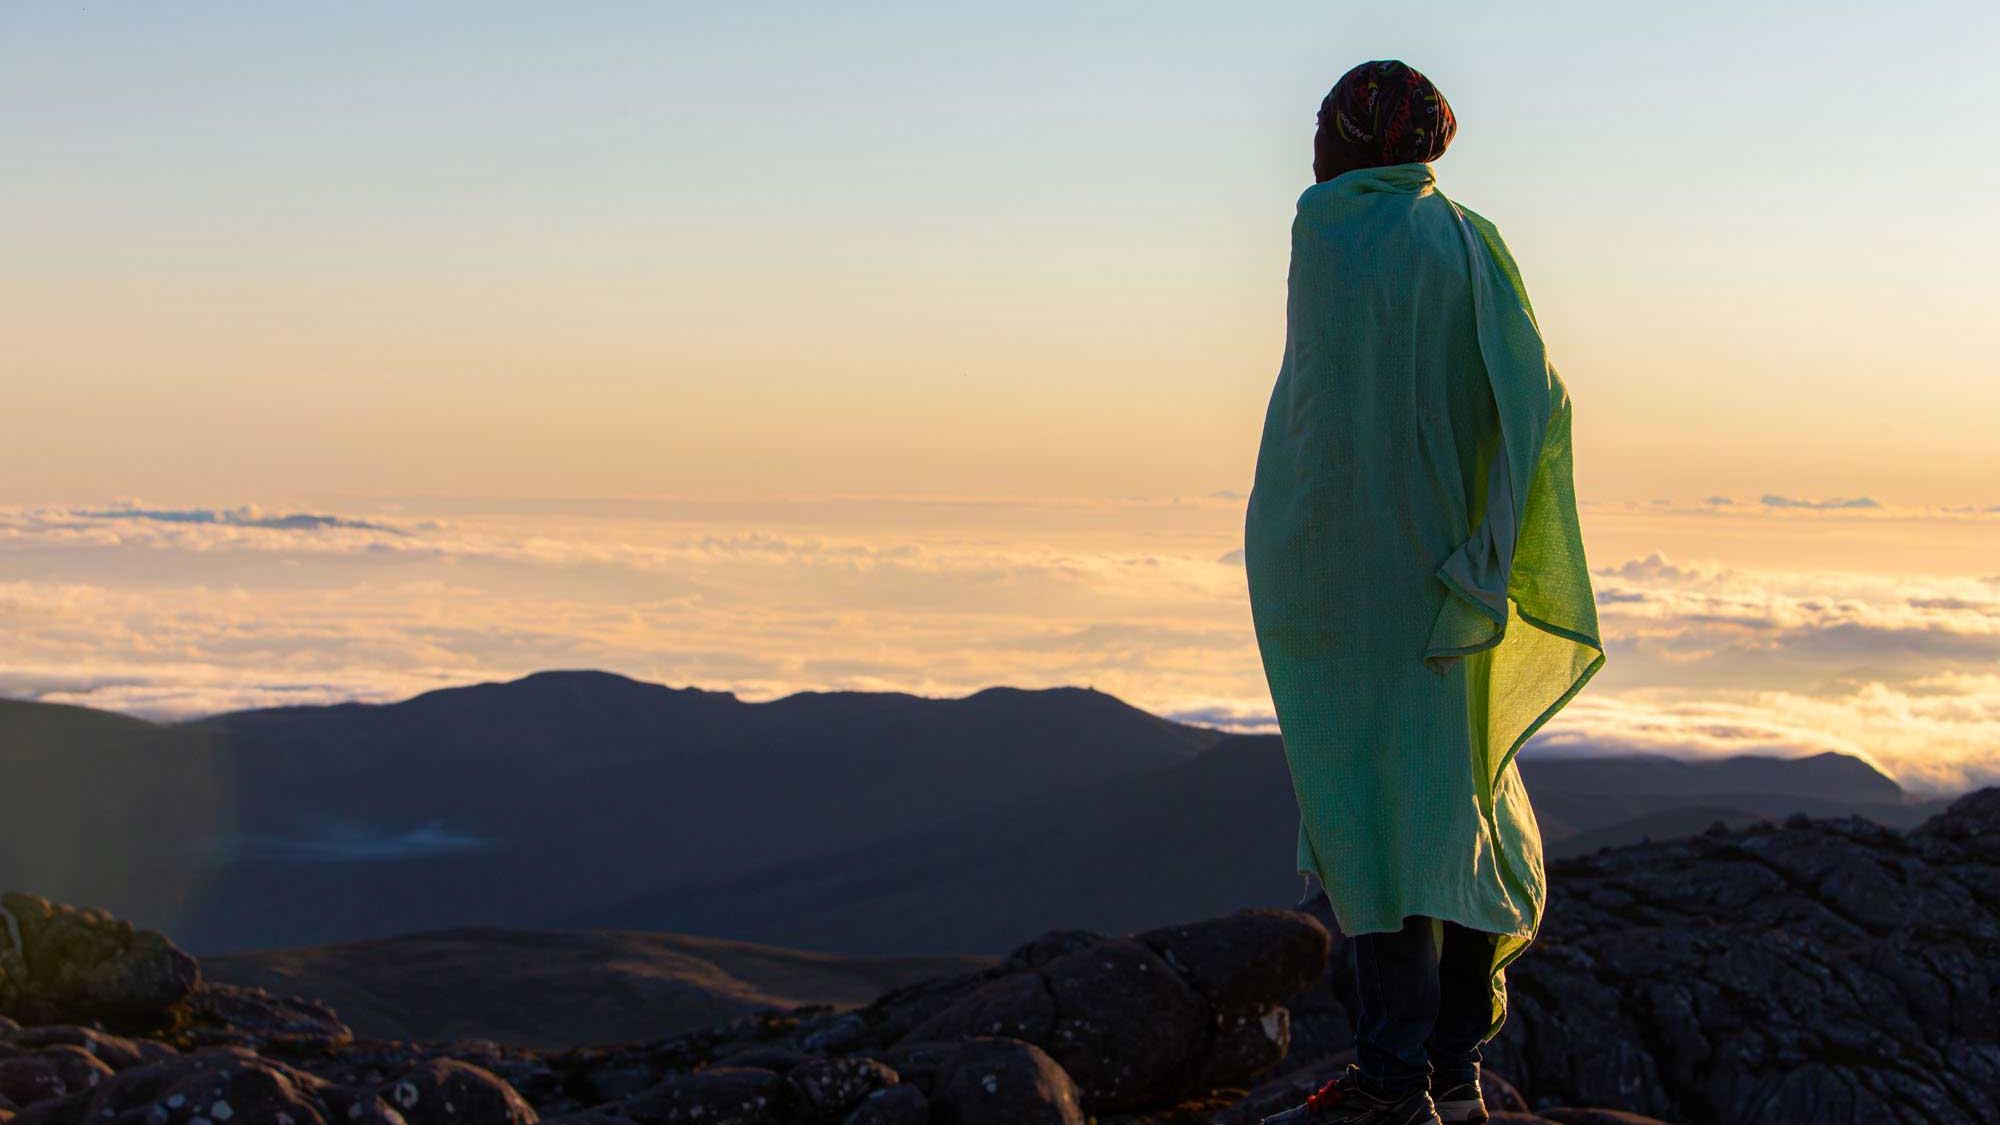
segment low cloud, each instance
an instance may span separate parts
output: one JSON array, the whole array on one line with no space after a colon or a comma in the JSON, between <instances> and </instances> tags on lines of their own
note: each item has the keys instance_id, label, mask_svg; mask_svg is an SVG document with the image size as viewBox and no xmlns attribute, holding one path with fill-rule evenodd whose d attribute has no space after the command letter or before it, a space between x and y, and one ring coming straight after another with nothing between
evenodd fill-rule
<instances>
[{"instance_id":1,"label":"low cloud","mask_svg":"<svg viewBox=\"0 0 2000 1125\"><path fill-rule=\"evenodd\" d=\"M888 689L958 696L998 682L1035 686L1091 684L1149 709L1255 686L1261 675L1243 629L1242 578L1201 554L1158 549L1151 535L1108 546L1098 525L1124 508L1036 508L1029 535L991 529L983 504L970 531L965 510L947 508L937 522L869 535L805 525L731 526L728 521L481 519L403 523L394 542L352 527L313 535L223 524L84 520L65 510L0 511L0 574L26 575L0 584L0 624L14 642L0 662L0 695L80 704L169 719L242 708L343 699L386 700L453 683L508 678L552 666L606 668L661 682L707 686L764 699L803 689ZM1150 519L1199 519L1156 505Z\"/></svg>"},{"instance_id":2,"label":"low cloud","mask_svg":"<svg viewBox=\"0 0 2000 1125\"><path fill-rule=\"evenodd\" d=\"M1673 565L1662 553L1654 553L1642 558L1633 559L1617 566L1601 569L1596 572L1602 576L1651 582L1668 581L1679 581L1697 577L1699 572Z\"/></svg>"},{"instance_id":3,"label":"low cloud","mask_svg":"<svg viewBox=\"0 0 2000 1125\"><path fill-rule=\"evenodd\" d=\"M1645 510L1656 515L1699 513L1736 518L1845 517L1873 519L1918 519L1989 520L2000 513L2000 504L1908 505L1888 503L1869 496L1812 498L1769 493L1747 499L1717 494L1694 499L1656 498L1649 501L1636 500L1583 502L1585 510Z\"/></svg>"},{"instance_id":4,"label":"low cloud","mask_svg":"<svg viewBox=\"0 0 2000 1125\"><path fill-rule=\"evenodd\" d=\"M1760 503L1769 508L1788 508L1822 510L1857 509L1880 509L1883 505L1869 497L1840 498L1817 500L1800 499L1771 494L1766 494L1760 498Z\"/></svg>"},{"instance_id":5,"label":"low cloud","mask_svg":"<svg viewBox=\"0 0 2000 1125\"><path fill-rule=\"evenodd\" d=\"M1170 711L1164 717L1180 722L1243 734L1278 734L1278 724L1269 709L1230 703L1213 703L1209 705L1186 707Z\"/></svg>"},{"instance_id":6,"label":"low cloud","mask_svg":"<svg viewBox=\"0 0 2000 1125\"><path fill-rule=\"evenodd\" d=\"M1868 659L1894 659L1906 679L1953 666L1983 666L2000 659L2000 589L1980 580L1835 572L1750 571L1676 565L1656 555L1597 570L1600 613L1608 635L1624 648L1721 659L1735 653L1768 662L1767 673L1809 665L1820 676Z\"/></svg>"},{"instance_id":7,"label":"low cloud","mask_svg":"<svg viewBox=\"0 0 2000 1125\"><path fill-rule=\"evenodd\" d=\"M808 508L754 510L425 519L207 508L0 509L0 695L75 703L169 719L252 706L400 698L444 685L509 678L548 667L600 667L659 682L731 690L754 700L801 690L896 690L955 697L992 684L1094 686L1161 715L1227 730L1275 730L1240 570L1240 512L1220 503L1005 506L934 500L841 516L868 522L860 531ZM1603 675L1542 734L1530 754L1620 747L1678 754L1846 752L1866 757L1913 789L1944 792L2000 777L2000 579L1724 566L1647 551L1593 571L1610 660ZM1880 518L1880 513L1738 507L1739 518L1783 522Z\"/></svg>"},{"instance_id":8,"label":"low cloud","mask_svg":"<svg viewBox=\"0 0 2000 1125\"><path fill-rule=\"evenodd\" d=\"M220 845L224 857L238 861L304 864L372 862L466 854L489 850L497 841L448 827L443 821L432 821L406 829L364 824L340 824L324 826L317 831L290 836L243 834L226 837Z\"/></svg>"},{"instance_id":9,"label":"low cloud","mask_svg":"<svg viewBox=\"0 0 2000 1125\"><path fill-rule=\"evenodd\" d=\"M1599 611L1611 656L1600 682L1573 703L1537 742L1548 749L1626 749L1684 754L1805 753L1833 750L1869 759L1911 789L1942 793L2000 779L2000 590L1980 579L1828 572L1735 569L1676 564L1656 555L1598 569Z\"/></svg>"},{"instance_id":10,"label":"low cloud","mask_svg":"<svg viewBox=\"0 0 2000 1125\"><path fill-rule=\"evenodd\" d=\"M2000 763L1993 750L2000 745L2000 674L1945 673L1898 684L1870 682L1818 694L1773 691L1585 693L1565 712L1560 726L1537 739L1537 752L1656 752L1687 756L1721 756L1750 753L1790 756L1833 751L1866 759L1912 791L1924 795L1955 793L1969 787L2000 783Z\"/></svg>"},{"instance_id":11,"label":"low cloud","mask_svg":"<svg viewBox=\"0 0 2000 1125\"><path fill-rule=\"evenodd\" d=\"M120 506L101 510L77 510L74 515L89 520L135 520L174 524L217 525L285 531L315 531L335 529L373 530L401 534L397 529L384 524L335 516L307 513L267 514L252 505L231 509L164 509Z\"/></svg>"}]
</instances>

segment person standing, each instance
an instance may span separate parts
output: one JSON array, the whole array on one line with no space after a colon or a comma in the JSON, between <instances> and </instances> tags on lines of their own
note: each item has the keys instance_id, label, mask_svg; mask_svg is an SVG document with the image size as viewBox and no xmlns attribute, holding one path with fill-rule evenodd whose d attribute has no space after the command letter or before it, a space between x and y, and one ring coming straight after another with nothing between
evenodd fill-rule
<instances>
[{"instance_id":1,"label":"person standing","mask_svg":"<svg viewBox=\"0 0 2000 1125\"><path fill-rule=\"evenodd\" d=\"M1312 185L1300 195L1292 228L1285 351L1267 411L1245 523L1244 558L1255 632L1301 814L1295 867L1320 886L1355 955L1357 1061L1301 1104L1265 1121L1394 1125L1487 1119L1478 1081L1480 1050L1506 1020L1505 967L1535 939L1545 900L1542 840L1514 759L1520 745L1582 688L1605 661L1573 494L1570 396L1549 360L1519 270L1494 224L1443 195L1431 167L1457 132L1452 108L1428 78L1400 61L1368 61L1345 73L1320 106Z\"/></svg>"}]
</instances>

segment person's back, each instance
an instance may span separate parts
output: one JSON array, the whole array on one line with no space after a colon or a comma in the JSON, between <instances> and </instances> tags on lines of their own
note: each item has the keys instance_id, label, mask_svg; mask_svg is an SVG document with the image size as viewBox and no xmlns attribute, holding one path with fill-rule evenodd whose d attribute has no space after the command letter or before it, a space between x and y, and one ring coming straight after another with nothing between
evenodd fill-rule
<instances>
[{"instance_id":1,"label":"person's back","mask_svg":"<svg viewBox=\"0 0 2000 1125\"><path fill-rule=\"evenodd\" d=\"M1323 564L1329 578L1353 566L1372 566L1406 581L1401 600L1436 607L1430 571L1470 533L1498 425L1478 346L1465 248L1456 231L1431 212L1447 206L1434 191L1404 189L1430 181L1427 170L1369 169L1317 185L1302 196L1294 229L1295 252L1290 273L1288 321L1298 326L1271 398L1262 448L1288 457L1260 458L1253 495L1260 501L1278 495L1307 496L1317 503L1263 515L1248 526L1263 535L1323 535L1336 555L1302 558L1308 565ZM1331 499L1349 512L1377 508L1385 518L1315 529L1318 503ZM1428 519L1442 489L1448 508L1465 516L1443 527L1415 529L1410 521ZM1346 600L1328 604L1325 612L1370 619L1383 607ZM1267 631L1279 633L1300 622L1279 612ZM1322 314L1336 303L1344 310L1338 318ZM1441 433L1450 437L1449 449L1433 445Z\"/></svg>"},{"instance_id":2,"label":"person's back","mask_svg":"<svg viewBox=\"0 0 2000 1125\"><path fill-rule=\"evenodd\" d=\"M1301 195L1293 228L1286 351L1270 402L1245 524L1245 561L1255 627L1300 807L1297 870L1320 880L1339 929L1355 940L1358 1066L1277 1120L1371 1123L1437 1121L1429 1087L1450 1121L1483 1120L1477 1085L1479 1047L1505 1020L1504 966L1533 940L1545 898L1539 832L1512 758L1520 746L1603 662L1570 488L1568 395L1547 361L1516 267L1493 226L1440 193L1430 166L1456 127L1449 107L1422 76L1399 63L1367 63L1344 76L1323 107L1313 186Z\"/></svg>"}]
</instances>

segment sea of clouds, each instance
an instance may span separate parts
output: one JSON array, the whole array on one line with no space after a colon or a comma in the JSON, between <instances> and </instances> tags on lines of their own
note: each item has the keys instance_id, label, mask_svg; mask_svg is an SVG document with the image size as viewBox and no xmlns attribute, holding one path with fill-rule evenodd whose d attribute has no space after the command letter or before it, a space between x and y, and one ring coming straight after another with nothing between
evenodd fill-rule
<instances>
[{"instance_id":1,"label":"sea of clouds","mask_svg":"<svg viewBox=\"0 0 2000 1125\"><path fill-rule=\"evenodd\" d=\"M169 720L246 707L345 700L387 701L437 687L561 668L593 667L764 699L800 690L867 689L956 696L991 684L1092 686L1164 715L1238 730L1274 729L1250 624L1239 553L1242 497L1226 492L1186 499L1078 502L879 497L759 503L654 502L434 511L398 504L345 512L140 504L0 509L0 625L11 641L0 661L0 696L76 703ZM1529 754L1654 751L1680 755L1838 751L1866 757L1912 790L1934 794L2000 781L2000 574L1743 565L1645 552L1601 559L1594 575L1610 658L1603 675L1540 735ZM1991 512L1883 513L1877 504L1766 499L1746 506L1707 502L1672 510L1678 520L1736 508L1733 535L1764 520L1842 520L1842 534L1898 535L1933 518L1963 534L2000 530ZM1620 544L1643 538L1644 511L1625 515Z\"/></svg>"}]
</instances>

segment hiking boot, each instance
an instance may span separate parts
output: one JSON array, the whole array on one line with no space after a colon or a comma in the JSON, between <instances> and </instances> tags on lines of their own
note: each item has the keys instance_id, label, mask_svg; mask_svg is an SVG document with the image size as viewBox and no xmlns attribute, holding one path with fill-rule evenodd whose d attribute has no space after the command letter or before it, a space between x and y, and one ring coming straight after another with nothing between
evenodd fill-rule
<instances>
[{"instance_id":1,"label":"hiking boot","mask_svg":"<svg viewBox=\"0 0 2000 1125\"><path fill-rule=\"evenodd\" d=\"M1477 1078L1470 1082L1456 1084L1434 1094L1435 1107L1441 1121L1448 1123L1482 1123L1490 1119Z\"/></svg>"},{"instance_id":2,"label":"hiking boot","mask_svg":"<svg viewBox=\"0 0 2000 1125\"><path fill-rule=\"evenodd\" d=\"M1351 1063L1344 1071L1311 1095L1300 1105L1262 1119L1262 1125L1439 1125L1439 1119L1427 1090L1421 1088L1400 1097L1382 1097L1368 1091L1359 1084L1360 1069Z\"/></svg>"}]
</instances>

